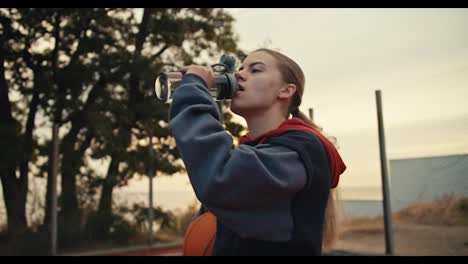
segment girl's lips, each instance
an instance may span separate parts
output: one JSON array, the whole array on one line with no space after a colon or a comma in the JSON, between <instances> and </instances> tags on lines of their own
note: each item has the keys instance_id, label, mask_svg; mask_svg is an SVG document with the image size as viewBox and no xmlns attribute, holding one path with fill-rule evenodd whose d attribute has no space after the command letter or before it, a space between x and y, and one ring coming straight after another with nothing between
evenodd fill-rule
<instances>
[{"instance_id":1,"label":"girl's lips","mask_svg":"<svg viewBox=\"0 0 468 264\"><path fill-rule=\"evenodd\" d=\"M239 86L239 87L235 93L236 98L238 96L245 91L243 87Z\"/></svg>"}]
</instances>

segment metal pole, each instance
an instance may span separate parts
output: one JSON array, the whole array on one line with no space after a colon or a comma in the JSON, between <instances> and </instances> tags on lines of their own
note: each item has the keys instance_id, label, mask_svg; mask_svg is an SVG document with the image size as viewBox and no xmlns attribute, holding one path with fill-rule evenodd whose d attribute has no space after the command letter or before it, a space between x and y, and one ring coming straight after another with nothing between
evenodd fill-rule
<instances>
[{"instance_id":1,"label":"metal pole","mask_svg":"<svg viewBox=\"0 0 468 264\"><path fill-rule=\"evenodd\" d=\"M59 143L59 124L54 123L53 128L52 138L53 142L53 157L51 186L52 191L51 196L51 204L50 208L51 212L50 231L51 255L56 257L57 253L57 186L58 165Z\"/></svg>"},{"instance_id":2,"label":"metal pole","mask_svg":"<svg viewBox=\"0 0 468 264\"><path fill-rule=\"evenodd\" d=\"M309 117L311 121L314 121L313 108L309 108Z\"/></svg>"},{"instance_id":3,"label":"metal pole","mask_svg":"<svg viewBox=\"0 0 468 264\"><path fill-rule=\"evenodd\" d=\"M388 255L393 255L394 251L392 233L392 223L389 186L388 181L388 173L386 152L385 145L385 140L383 118L382 112L381 91L376 89L376 97L377 111L378 123L379 139L380 153L381 169L382 183L383 199L384 219L385 231L386 253Z\"/></svg>"},{"instance_id":4,"label":"metal pole","mask_svg":"<svg viewBox=\"0 0 468 264\"><path fill-rule=\"evenodd\" d=\"M153 222L154 218L153 205L153 158L154 159L152 142L153 132L152 128L150 128L149 131L149 161L148 166L149 188L149 226L148 241L149 245L152 245L153 241Z\"/></svg>"}]
</instances>

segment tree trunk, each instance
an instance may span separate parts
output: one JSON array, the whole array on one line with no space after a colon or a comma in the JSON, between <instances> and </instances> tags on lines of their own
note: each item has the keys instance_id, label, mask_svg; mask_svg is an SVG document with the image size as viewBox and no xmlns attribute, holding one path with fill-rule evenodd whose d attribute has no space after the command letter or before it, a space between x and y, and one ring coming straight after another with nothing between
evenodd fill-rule
<instances>
[{"instance_id":1,"label":"tree trunk","mask_svg":"<svg viewBox=\"0 0 468 264\"><path fill-rule=\"evenodd\" d=\"M52 210L51 206L52 204L52 193L54 190L52 189L53 185L52 181L53 181L54 168L53 165L58 163L55 159L54 152L54 144L53 139L54 141L53 126L52 129L52 136L53 134L52 140L49 145L49 161L47 171L47 184L46 189L45 206L46 204L45 214L44 218L43 225L48 231L50 227L50 223L52 215L51 216ZM58 135L56 140L59 140ZM58 175L55 176L58 178Z\"/></svg>"},{"instance_id":2,"label":"tree trunk","mask_svg":"<svg viewBox=\"0 0 468 264\"><path fill-rule=\"evenodd\" d=\"M16 123L12 116L8 92L8 85L5 78L4 59L2 50L0 54L0 130L2 146L0 150L0 156L2 159L0 162L0 176L2 184L4 199L7 215L8 235L15 236L27 230L27 223L25 211L28 181L27 176L16 178L16 166L19 162L15 158L21 157L19 155L15 156L18 152L18 141ZM12 147L16 149L8 148Z\"/></svg>"},{"instance_id":3,"label":"tree trunk","mask_svg":"<svg viewBox=\"0 0 468 264\"><path fill-rule=\"evenodd\" d=\"M61 205L60 203L61 210L59 216L59 234L64 246L68 245L78 238L81 230L81 213L78 204L76 189L76 181L75 177L79 174L79 168L82 160L82 156L74 150L74 145L77 139L78 129L72 126L71 131L64 138L61 145L62 160L61 165Z\"/></svg>"},{"instance_id":4,"label":"tree trunk","mask_svg":"<svg viewBox=\"0 0 468 264\"><path fill-rule=\"evenodd\" d=\"M26 184L22 181L20 179L16 179L15 170L14 168L11 169L3 170L1 174L4 198L7 215L8 235L11 237L15 237L27 231L28 228L27 223L25 211L27 193L25 188Z\"/></svg>"},{"instance_id":5,"label":"tree trunk","mask_svg":"<svg viewBox=\"0 0 468 264\"><path fill-rule=\"evenodd\" d=\"M75 175L79 173L79 165L74 167L75 168L73 173L71 169L65 171L71 171L67 175L63 176L65 170L63 166L76 163L81 164L82 156L79 156L73 153L73 149L66 153L63 150L64 145L73 146L76 142L78 133L85 125L84 117L87 113L89 108L93 105L96 99L102 96L105 79L101 78L97 84L93 88L90 92L84 107L81 111L75 113L70 119L73 127L63 139L64 143L62 146L60 153L63 153L63 158L61 170L62 176L70 180L64 184L62 181L62 191L63 189L63 184L71 185L75 186L76 182L73 175L73 177L68 175L72 174ZM47 206L44 223L48 224L50 220L50 203L52 191L51 186L52 165L53 156L52 141L51 143L49 157L48 177L47 182L46 202ZM72 204L77 204L76 191L73 191L76 193L69 194L61 193L68 196L67 200L72 201ZM88 135L88 139L81 145L80 149L84 148L83 153L89 146L90 140ZM66 188L66 190L73 190L76 188L71 186ZM63 207L67 208L66 203ZM76 161L72 161L75 157ZM74 200L71 196L75 196Z\"/></svg>"},{"instance_id":6,"label":"tree trunk","mask_svg":"<svg viewBox=\"0 0 468 264\"><path fill-rule=\"evenodd\" d=\"M118 171L118 166L119 162L117 158L118 157L113 156L110 164L109 166L107 175L104 181L102 186L102 190L99 203L98 214L100 214L108 212L112 212L112 197L113 189L116 183L116 179Z\"/></svg>"},{"instance_id":7,"label":"tree trunk","mask_svg":"<svg viewBox=\"0 0 468 264\"><path fill-rule=\"evenodd\" d=\"M106 79L102 77L91 90L85 105L81 111L75 113L70 119L72 125L70 130L64 137L61 143L60 152L62 155L62 159L60 171L62 180L61 183L61 208L59 220L59 228L63 229L59 234L65 243L72 242L79 234L81 223L81 212L78 204L76 188L76 175L79 175L79 169L82 163L84 153L89 146L92 138L92 133L88 131L85 139L76 151L74 147L77 143L79 131L85 126L85 117L89 109L94 103L96 99L102 96ZM51 193L52 191L49 183L52 178L48 177L48 184L46 196L47 204L50 205ZM50 208L48 208L45 217L46 221L50 221ZM48 172L50 177L52 174L52 162L49 163ZM52 161L52 146L51 148L49 160Z\"/></svg>"},{"instance_id":8,"label":"tree trunk","mask_svg":"<svg viewBox=\"0 0 468 264\"><path fill-rule=\"evenodd\" d=\"M75 240L79 238L82 230L81 221L81 212L78 201L76 186L76 176L80 175L79 169L83 161L84 153L91 143L92 135L92 131L87 131L84 141L80 144L78 150L74 147L78 141L77 137L79 130L84 126L80 122L72 124L72 128L68 134L63 138L61 152L63 153L61 169L61 174L62 178L61 185L62 190L61 194L62 202L61 210L60 214L61 224L63 228L62 233L63 242L66 247L69 243L73 244Z\"/></svg>"}]
</instances>

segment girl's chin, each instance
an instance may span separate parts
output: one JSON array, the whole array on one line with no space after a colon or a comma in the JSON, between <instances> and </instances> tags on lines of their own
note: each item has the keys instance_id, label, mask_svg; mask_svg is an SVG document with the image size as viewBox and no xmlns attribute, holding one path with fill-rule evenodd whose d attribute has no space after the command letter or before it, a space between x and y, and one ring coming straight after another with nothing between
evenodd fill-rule
<instances>
[{"instance_id":1,"label":"girl's chin","mask_svg":"<svg viewBox=\"0 0 468 264\"><path fill-rule=\"evenodd\" d=\"M238 115L243 116L242 113L244 112L242 107L238 106L235 102L231 102L230 108L232 112Z\"/></svg>"}]
</instances>

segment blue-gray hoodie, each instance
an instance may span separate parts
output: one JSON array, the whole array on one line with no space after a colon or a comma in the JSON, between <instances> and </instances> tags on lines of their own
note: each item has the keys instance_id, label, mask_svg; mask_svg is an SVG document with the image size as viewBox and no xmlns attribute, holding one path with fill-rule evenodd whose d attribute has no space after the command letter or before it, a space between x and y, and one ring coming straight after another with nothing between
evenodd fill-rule
<instances>
[{"instance_id":1,"label":"blue-gray hoodie","mask_svg":"<svg viewBox=\"0 0 468 264\"><path fill-rule=\"evenodd\" d=\"M220 123L220 113L217 105L208 92L205 81L195 74L185 74L182 80L182 85L175 91L169 115L169 124L186 167L194 192L201 203L217 217L217 233L214 251L214 255L320 255L324 212L330 187L330 176L326 152L318 139L311 133L300 131L286 132L263 143L255 142L240 145L232 150L233 140Z\"/></svg>"}]
</instances>

